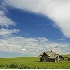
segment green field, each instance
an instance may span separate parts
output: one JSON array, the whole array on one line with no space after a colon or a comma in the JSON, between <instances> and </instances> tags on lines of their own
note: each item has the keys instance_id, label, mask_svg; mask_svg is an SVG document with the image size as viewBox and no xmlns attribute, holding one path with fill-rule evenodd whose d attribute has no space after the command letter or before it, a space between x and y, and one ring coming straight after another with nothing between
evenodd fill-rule
<instances>
[{"instance_id":1,"label":"green field","mask_svg":"<svg viewBox=\"0 0 70 70\"><path fill-rule=\"evenodd\" d=\"M70 61L54 62L39 62L39 58L35 57L18 57L16 58L0 58L0 69L70 69Z\"/></svg>"}]
</instances>

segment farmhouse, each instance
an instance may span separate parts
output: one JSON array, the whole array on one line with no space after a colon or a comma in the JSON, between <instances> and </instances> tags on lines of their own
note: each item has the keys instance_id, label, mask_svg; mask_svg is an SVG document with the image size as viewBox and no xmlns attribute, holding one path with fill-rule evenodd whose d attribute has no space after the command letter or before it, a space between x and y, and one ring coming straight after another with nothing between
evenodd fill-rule
<instances>
[{"instance_id":1,"label":"farmhouse","mask_svg":"<svg viewBox=\"0 0 70 70\"><path fill-rule=\"evenodd\" d=\"M39 56L41 62L58 62L64 60L64 58L58 54L57 54L54 52L50 51L46 51L46 52L41 53Z\"/></svg>"}]
</instances>

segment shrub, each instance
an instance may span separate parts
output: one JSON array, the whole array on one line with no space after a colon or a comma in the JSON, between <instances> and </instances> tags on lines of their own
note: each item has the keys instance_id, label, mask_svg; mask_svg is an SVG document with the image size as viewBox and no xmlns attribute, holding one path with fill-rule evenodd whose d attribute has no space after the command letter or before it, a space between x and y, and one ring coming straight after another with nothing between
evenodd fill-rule
<instances>
[{"instance_id":1,"label":"shrub","mask_svg":"<svg viewBox=\"0 0 70 70\"><path fill-rule=\"evenodd\" d=\"M16 63L12 63L8 65L6 65L6 68L17 68L17 64Z\"/></svg>"},{"instance_id":2,"label":"shrub","mask_svg":"<svg viewBox=\"0 0 70 70\"><path fill-rule=\"evenodd\" d=\"M18 66L18 69L29 69L31 68L23 64L22 64Z\"/></svg>"}]
</instances>

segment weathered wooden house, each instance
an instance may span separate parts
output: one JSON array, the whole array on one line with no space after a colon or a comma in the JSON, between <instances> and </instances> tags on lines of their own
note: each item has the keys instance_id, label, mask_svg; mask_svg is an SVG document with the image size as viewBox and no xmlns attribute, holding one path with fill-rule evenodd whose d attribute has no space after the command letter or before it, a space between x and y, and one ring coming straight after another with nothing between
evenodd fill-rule
<instances>
[{"instance_id":1,"label":"weathered wooden house","mask_svg":"<svg viewBox=\"0 0 70 70\"><path fill-rule=\"evenodd\" d=\"M58 62L64 60L64 58L58 54L55 54L57 53L50 51L46 51L48 52L44 52L39 55L40 61L43 62Z\"/></svg>"}]
</instances>

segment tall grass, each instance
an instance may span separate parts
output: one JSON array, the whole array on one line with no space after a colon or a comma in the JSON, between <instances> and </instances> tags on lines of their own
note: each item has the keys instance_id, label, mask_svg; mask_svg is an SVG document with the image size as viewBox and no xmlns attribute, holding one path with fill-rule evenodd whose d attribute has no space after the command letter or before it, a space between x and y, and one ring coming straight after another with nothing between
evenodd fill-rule
<instances>
[{"instance_id":1,"label":"tall grass","mask_svg":"<svg viewBox=\"0 0 70 70\"><path fill-rule=\"evenodd\" d=\"M36 57L22 57L18 58L6 58L2 59L4 58L0 59L0 68L3 69L70 69L70 61L54 62L39 62L39 59Z\"/></svg>"}]
</instances>

